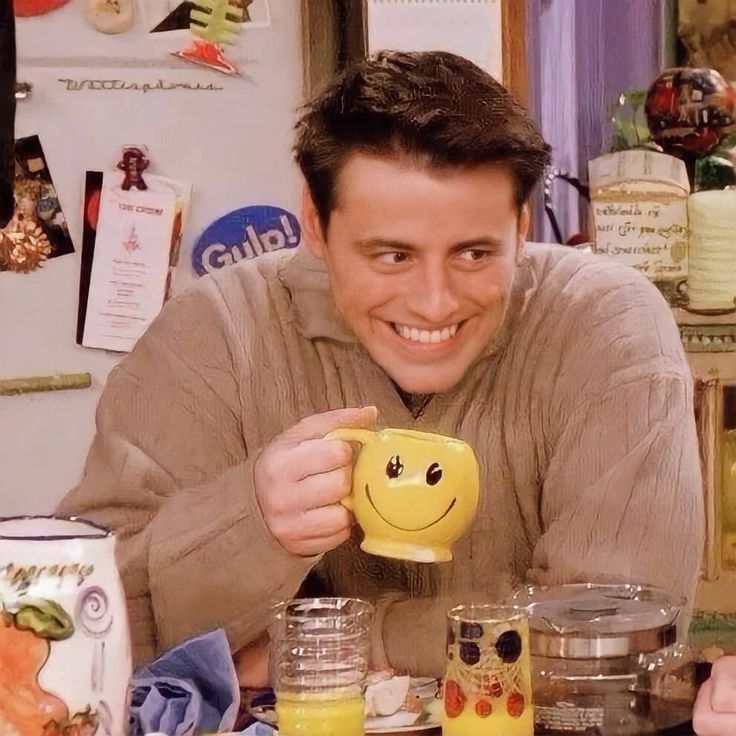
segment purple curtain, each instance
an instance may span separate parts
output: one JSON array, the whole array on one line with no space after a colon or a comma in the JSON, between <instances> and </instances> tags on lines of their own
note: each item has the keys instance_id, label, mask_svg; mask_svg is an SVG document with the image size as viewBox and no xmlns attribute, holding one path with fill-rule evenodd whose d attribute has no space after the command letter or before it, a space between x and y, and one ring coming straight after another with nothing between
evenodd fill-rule
<instances>
[{"instance_id":1,"label":"purple curtain","mask_svg":"<svg viewBox=\"0 0 736 736\"><path fill-rule=\"evenodd\" d=\"M631 87L647 87L662 68L661 32L668 0L527 0L527 61L529 73L530 109L541 127L543 134L553 148L553 163L587 181L587 162L606 150L611 136L607 109L621 92ZM554 204L563 234L571 236L584 226L585 208L572 188L559 181L553 187ZM539 199L535 204L534 239L552 241L553 236Z\"/></svg>"}]
</instances>

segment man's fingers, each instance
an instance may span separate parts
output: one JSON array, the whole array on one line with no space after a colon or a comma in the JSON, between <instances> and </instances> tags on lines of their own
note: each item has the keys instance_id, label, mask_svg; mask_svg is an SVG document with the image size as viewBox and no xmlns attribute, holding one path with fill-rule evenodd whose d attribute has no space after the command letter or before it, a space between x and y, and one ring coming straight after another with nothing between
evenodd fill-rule
<instances>
[{"instance_id":1,"label":"man's fingers","mask_svg":"<svg viewBox=\"0 0 736 736\"><path fill-rule=\"evenodd\" d=\"M327 552L337 547L347 541L350 536L350 530L346 530L330 537L305 540L300 543L298 554L302 556L313 556Z\"/></svg>"},{"instance_id":2,"label":"man's fingers","mask_svg":"<svg viewBox=\"0 0 736 736\"><path fill-rule=\"evenodd\" d=\"M719 658L713 665L709 682L711 683L710 706L715 713L730 713L732 718L736 721L736 657L726 656Z\"/></svg>"},{"instance_id":3,"label":"man's fingers","mask_svg":"<svg viewBox=\"0 0 736 736\"><path fill-rule=\"evenodd\" d=\"M332 430L342 427L374 428L377 418L377 409L374 405L368 407L340 409L308 416L280 435L281 440L286 443L295 443L311 439L322 438Z\"/></svg>"},{"instance_id":4,"label":"man's fingers","mask_svg":"<svg viewBox=\"0 0 736 736\"><path fill-rule=\"evenodd\" d=\"M341 440L323 439L310 439L301 442L284 455L281 467L276 469L282 472L293 481L300 481L314 475L326 473L344 467L352 467L354 452L350 443Z\"/></svg>"},{"instance_id":5,"label":"man's fingers","mask_svg":"<svg viewBox=\"0 0 736 736\"><path fill-rule=\"evenodd\" d=\"M696 700L693 712L693 728L697 736L736 736L736 712L715 712L712 707L712 701L714 685L713 680L709 679L701 687Z\"/></svg>"},{"instance_id":6,"label":"man's fingers","mask_svg":"<svg viewBox=\"0 0 736 736\"><path fill-rule=\"evenodd\" d=\"M308 499L309 508L315 509L321 507L326 507L338 504L349 494L351 486L352 466L343 466L332 471L311 476L304 479L293 487L298 490L300 499L304 500Z\"/></svg>"},{"instance_id":7,"label":"man's fingers","mask_svg":"<svg viewBox=\"0 0 736 736\"><path fill-rule=\"evenodd\" d=\"M307 511L303 516L304 539L328 539L346 532L349 533L353 520L352 514L341 505L333 505Z\"/></svg>"}]
</instances>

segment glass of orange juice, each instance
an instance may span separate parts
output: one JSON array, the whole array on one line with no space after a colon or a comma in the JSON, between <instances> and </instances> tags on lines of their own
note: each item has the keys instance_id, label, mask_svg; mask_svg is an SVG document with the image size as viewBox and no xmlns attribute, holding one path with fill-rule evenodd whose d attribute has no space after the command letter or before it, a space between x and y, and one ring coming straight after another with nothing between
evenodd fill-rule
<instances>
[{"instance_id":1,"label":"glass of orange juice","mask_svg":"<svg viewBox=\"0 0 736 736\"><path fill-rule=\"evenodd\" d=\"M276 607L273 622L270 628L270 674L276 697L276 714L280 736L364 736L364 713L363 682L367 672L371 625L374 613L373 606L365 601L354 598L304 598L282 602Z\"/></svg>"},{"instance_id":2,"label":"glass of orange juice","mask_svg":"<svg viewBox=\"0 0 736 736\"><path fill-rule=\"evenodd\" d=\"M443 706L442 731L444 736L533 736L534 732L529 644L529 624L525 613L512 608L486 604L471 603L457 606L448 612L446 671L443 684Z\"/></svg>"}]
</instances>

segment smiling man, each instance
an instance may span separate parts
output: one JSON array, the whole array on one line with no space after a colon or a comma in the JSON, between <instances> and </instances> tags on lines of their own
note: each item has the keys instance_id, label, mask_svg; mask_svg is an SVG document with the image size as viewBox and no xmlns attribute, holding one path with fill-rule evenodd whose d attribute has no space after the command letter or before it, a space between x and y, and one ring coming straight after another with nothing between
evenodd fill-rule
<instances>
[{"instance_id":1,"label":"smiling man","mask_svg":"<svg viewBox=\"0 0 736 736\"><path fill-rule=\"evenodd\" d=\"M616 578L662 585L692 597L703 535L701 490L690 375L668 307L655 289L635 271L570 249L524 243L529 222L528 199L548 159L548 148L524 110L487 73L450 53L385 53L345 73L307 106L297 126L296 159L305 178L302 218L307 247L273 253L214 274L168 304L137 347L112 373L98 409L96 436L82 482L61 507L117 529L137 660L202 629L225 626L243 674L263 657L259 646L273 604L300 591L357 595L381 602L376 632L390 665L419 674L438 674L443 666L444 611L471 594L495 601L524 580L548 583ZM480 501L474 525L454 547L454 561L429 566L376 557L359 550L361 532L342 503L350 486L353 450L349 442L324 437L337 427L372 427L376 423L456 436L473 446L480 465Z\"/></svg>"}]
</instances>

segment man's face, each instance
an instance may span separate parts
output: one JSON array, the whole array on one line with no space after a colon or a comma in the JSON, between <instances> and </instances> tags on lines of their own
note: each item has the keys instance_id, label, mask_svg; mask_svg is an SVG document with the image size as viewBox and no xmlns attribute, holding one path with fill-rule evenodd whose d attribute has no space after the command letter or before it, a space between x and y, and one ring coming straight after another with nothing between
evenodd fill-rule
<instances>
[{"instance_id":1,"label":"man's face","mask_svg":"<svg viewBox=\"0 0 736 736\"><path fill-rule=\"evenodd\" d=\"M356 155L349 158L338 177L336 208L332 211L326 235L322 231L309 194L305 189L303 223L309 249L326 262L334 301L341 317L373 358L401 388L410 393L443 393L457 384L485 349L503 321L529 218L526 206L519 217L514 201L512 177L500 167L488 165L467 169L432 170L405 161Z\"/></svg>"}]
</instances>

